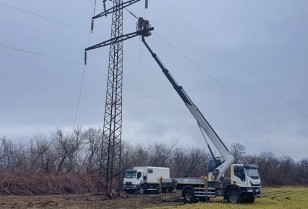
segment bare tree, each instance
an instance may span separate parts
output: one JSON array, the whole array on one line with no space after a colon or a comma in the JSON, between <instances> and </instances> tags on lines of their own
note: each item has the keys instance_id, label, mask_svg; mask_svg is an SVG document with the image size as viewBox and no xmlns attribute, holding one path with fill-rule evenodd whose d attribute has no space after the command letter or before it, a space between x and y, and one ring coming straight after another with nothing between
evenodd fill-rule
<instances>
[{"instance_id":1,"label":"bare tree","mask_svg":"<svg viewBox=\"0 0 308 209\"><path fill-rule=\"evenodd\" d=\"M186 167L188 164L188 159L187 155L188 149L178 147L178 148L175 149L173 153L173 160L171 172L172 176L177 176L182 177L187 174L186 169L187 171Z\"/></svg>"},{"instance_id":2,"label":"bare tree","mask_svg":"<svg viewBox=\"0 0 308 209\"><path fill-rule=\"evenodd\" d=\"M174 150L172 157L173 160L171 169L173 177L174 176L198 176L205 175L206 169L206 164L208 160L208 154L203 149L190 147L192 148L183 148L179 147Z\"/></svg>"},{"instance_id":3,"label":"bare tree","mask_svg":"<svg viewBox=\"0 0 308 209\"><path fill-rule=\"evenodd\" d=\"M56 133L52 135L55 142L55 146L57 151L57 172L69 172L75 168L75 166L79 163L77 162L78 156L78 152L80 151L82 143L81 130L79 129L74 130L73 134L70 136L65 136L63 131L58 129Z\"/></svg>"},{"instance_id":4,"label":"bare tree","mask_svg":"<svg viewBox=\"0 0 308 209\"><path fill-rule=\"evenodd\" d=\"M278 163L278 161L272 152L263 152L259 155L259 159L258 163L259 169L261 176L262 179L265 183L268 182L269 179L268 178L271 173L273 175L274 172L277 167Z\"/></svg>"},{"instance_id":5,"label":"bare tree","mask_svg":"<svg viewBox=\"0 0 308 209\"><path fill-rule=\"evenodd\" d=\"M301 166L304 168L308 168L308 158L306 158L301 160L300 161L299 163L300 165Z\"/></svg>"},{"instance_id":6,"label":"bare tree","mask_svg":"<svg viewBox=\"0 0 308 209\"><path fill-rule=\"evenodd\" d=\"M8 140L4 135L1 139L0 150L0 157L1 167L4 168L8 168L12 163L13 150L13 146L10 140Z\"/></svg>"},{"instance_id":7,"label":"bare tree","mask_svg":"<svg viewBox=\"0 0 308 209\"><path fill-rule=\"evenodd\" d=\"M122 165L122 170L125 170L132 167L136 165L136 160L137 156L134 152L134 147L132 145L125 141L122 141L121 145L122 147L122 161L121 159Z\"/></svg>"},{"instance_id":8,"label":"bare tree","mask_svg":"<svg viewBox=\"0 0 308 209\"><path fill-rule=\"evenodd\" d=\"M241 163L244 157L245 151L245 147L239 143L233 143L230 148L230 152L234 157L234 163Z\"/></svg>"},{"instance_id":9,"label":"bare tree","mask_svg":"<svg viewBox=\"0 0 308 209\"><path fill-rule=\"evenodd\" d=\"M24 163L25 161L25 155L26 153L23 146L21 145L14 144L13 142L5 137L2 137L0 143L0 166L4 169L6 169L15 170L16 168L20 170L25 168L26 164Z\"/></svg>"},{"instance_id":10,"label":"bare tree","mask_svg":"<svg viewBox=\"0 0 308 209\"><path fill-rule=\"evenodd\" d=\"M92 173L96 171L99 167L100 152L101 148L100 149L102 136L103 133L101 129L99 129L89 128L83 132L83 139L85 142L86 147L85 151L85 155L84 160L87 174L88 173Z\"/></svg>"},{"instance_id":11,"label":"bare tree","mask_svg":"<svg viewBox=\"0 0 308 209\"><path fill-rule=\"evenodd\" d=\"M51 140L48 139L47 136L41 135L37 135L39 136L34 136L34 137L31 141L29 152L30 158L30 170L41 172L45 174L49 174L49 173L54 171L54 163L56 158L55 154L55 150L53 148Z\"/></svg>"},{"instance_id":12,"label":"bare tree","mask_svg":"<svg viewBox=\"0 0 308 209\"><path fill-rule=\"evenodd\" d=\"M294 168L294 164L295 164L293 159L289 156L284 156L279 159L279 168L278 170L280 175L278 176L283 176L281 177L285 178L287 177L289 173L291 173L293 166Z\"/></svg>"},{"instance_id":13,"label":"bare tree","mask_svg":"<svg viewBox=\"0 0 308 209\"><path fill-rule=\"evenodd\" d=\"M150 145L148 149L150 153L150 159L149 164L153 166L168 166L169 162L170 162L170 158L175 145L166 146L165 144L161 144L155 143L154 145Z\"/></svg>"}]
</instances>

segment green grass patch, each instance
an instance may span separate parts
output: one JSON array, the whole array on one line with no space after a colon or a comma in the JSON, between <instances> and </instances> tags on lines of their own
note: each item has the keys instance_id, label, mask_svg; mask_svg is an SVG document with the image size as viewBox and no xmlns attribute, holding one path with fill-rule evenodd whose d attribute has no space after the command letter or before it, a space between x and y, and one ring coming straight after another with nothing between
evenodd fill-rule
<instances>
[{"instance_id":1,"label":"green grass patch","mask_svg":"<svg viewBox=\"0 0 308 209\"><path fill-rule=\"evenodd\" d=\"M277 187L273 188L262 188L262 193L260 198L256 198L255 203L251 204L228 204L223 202L221 198L217 198L211 199L211 201L207 203L200 202L195 204L188 204L180 206L169 206L159 207L157 208L170 209L174 208L183 209L225 209L223 208L230 209L289 209L308 209L308 187Z\"/></svg>"}]
</instances>

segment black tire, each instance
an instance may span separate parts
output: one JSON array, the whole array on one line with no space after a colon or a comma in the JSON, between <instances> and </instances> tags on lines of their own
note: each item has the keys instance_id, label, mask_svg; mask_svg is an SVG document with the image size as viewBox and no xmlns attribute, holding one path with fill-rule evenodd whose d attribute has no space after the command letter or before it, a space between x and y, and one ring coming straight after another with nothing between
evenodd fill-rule
<instances>
[{"instance_id":1,"label":"black tire","mask_svg":"<svg viewBox=\"0 0 308 209\"><path fill-rule=\"evenodd\" d=\"M233 204L237 204L242 203L242 198L238 191L232 190L228 192L227 197L227 202Z\"/></svg>"},{"instance_id":2,"label":"black tire","mask_svg":"<svg viewBox=\"0 0 308 209\"><path fill-rule=\"evenodd\" d=\"M186 203L195 203L196 201L196 199L194 193L192 189L189 189L185 190L183 194L185 204Z\"/></svg>"},{"instance_id":3,"label":"black tire","mask_svg":"<svg viewBox=\"0 0 308 209\"><path fill-rule=\"evenodd\" d=\"M138 190L138 192L141 196L142 195L146 193L145 187L144 186L140 186Z\"/></svg>"},{"instance_id":4,"label":"black tire","mask_svg":"<svg viewBox=\"0 0 308 209\"><path fill-rule=\"evenodd\" d=\"M255 199L255 196L253 195L248 195L250 196L246 196L243 201L245 203L254 203Z\"/></svg>"}]
</instances>

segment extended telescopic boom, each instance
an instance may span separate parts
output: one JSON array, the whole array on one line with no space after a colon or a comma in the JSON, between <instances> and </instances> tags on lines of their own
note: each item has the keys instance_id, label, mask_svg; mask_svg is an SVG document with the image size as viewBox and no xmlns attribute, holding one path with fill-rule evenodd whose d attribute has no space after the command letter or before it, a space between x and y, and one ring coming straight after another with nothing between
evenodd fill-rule
<instances>
[{"instance_id":1,"label":"extended telescopic boom","mask_svg":"<svg viewBox=\"0 0 308 209\"><path fill-rule=\"evenodd\" d=\"M216 180L223 176L223 175L233 162L234 158L229 152L227 148L220 138L203 115L198 108L192 101L181 86L178 85L176 81L162 63L157 56L151 49L145 40L144 36L142 36L142 41L153 57L162 70L165 75L185 104L186 106L197 121L198 124L207 135L212 142L215 146L222 156L224 161L215 169L209 173L209 180Z\"/></svg>"},{"instance_id":2,"label":"extended telescopic boom","mask_svg":"<svg viewBox=\"0 0 308 209\"><path fill-rule=\"evenodd\" d=\"M197 121L198 124L201 128L207 135L217 149L223 157L223 162L219 164L216 164L215 169L211 170L209 174L208 173L209 180L216 180L220 179L233 162L234 158L229 152L227 148L214 130L197 107L192 101L181 86L178 85L176 81L162 63L146 42L144 37L151 36L151 31L155 29L149 25L149 21L144 19L140 17L137 24L137 31L116 37L87 48L85 50L85 65L86 63L87 55L87 51L110 45L111 44L119 42L138 36L138 35L142 36L142 41L153 57L162 70L165 75L174 88L185 104L186 106Z\"/></svg>"}]
</instances>

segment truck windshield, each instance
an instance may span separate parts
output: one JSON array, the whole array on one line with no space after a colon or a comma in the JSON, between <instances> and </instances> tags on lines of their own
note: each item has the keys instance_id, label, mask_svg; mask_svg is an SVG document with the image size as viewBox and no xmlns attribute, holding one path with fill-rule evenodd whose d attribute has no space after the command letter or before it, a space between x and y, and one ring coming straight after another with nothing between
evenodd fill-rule
<instances>
[{"instance_id":1,"label":"truck windshield","mask_svg":"<svg viewBox=\"0 0 308 209\"><path fill-rule=\"evenodd\" d=\"M129 172L125 172L124 178L136 178L136 171L127 171Z\"/></svg>"},{"instance_id":2,"label":"truck windshield","mask_svg":"<svg viewBox=\"0 0 308 209\"><path fill-rule=\"evenodd\" d=\"M250 178L255 179L259 179L259 174L257 168L246 168L247 174Z\"/></svg>"}]
</instances>

